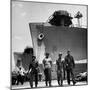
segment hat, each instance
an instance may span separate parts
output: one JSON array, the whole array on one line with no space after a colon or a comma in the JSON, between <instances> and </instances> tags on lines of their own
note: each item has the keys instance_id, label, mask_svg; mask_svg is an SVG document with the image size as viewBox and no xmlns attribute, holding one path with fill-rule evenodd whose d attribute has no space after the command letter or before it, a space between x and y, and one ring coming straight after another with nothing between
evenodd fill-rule
<instances>
[{"instance_id":1,"label":"hat","mask_svg":"<svg viewBox=\"0 0 90 90\"><path fill-rule=\"evenodd\" d=\"M49 55L49 53L45 53L45 55Z\"/></svg>"},{"instance_id":2,"label":"hat","mask_svg":"<svg viewBox=\"0 0 90 90\"><path fill-rule=\"evenodd\" d=\"M67 50L67 52L70 52L70 50Z\"/></svg>"},{"instance_id":3,"label":"hat","mask_svg":"<svg viewBox=\"0 0 90 90\"><path fill-rule=\"evenodd\" d=\"M60 53L59 51L59 55L62 55L61 51Z\"/></svg>"}]
</instances>

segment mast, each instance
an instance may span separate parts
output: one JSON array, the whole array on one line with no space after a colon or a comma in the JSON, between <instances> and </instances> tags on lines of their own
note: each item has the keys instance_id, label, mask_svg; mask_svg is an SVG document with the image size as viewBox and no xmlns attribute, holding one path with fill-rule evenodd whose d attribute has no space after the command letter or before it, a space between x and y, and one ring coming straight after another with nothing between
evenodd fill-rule
<instances>
[{"instance_id":1,"label":"mast","mask_svg":"<svg viewBox=\"0 0 90 90\"><path fill-rule=\"evenodd\" d=\"M81 14L79 10L74 17L75 18L77 18L78 23L78 27L81 27L80 23L80 19L83 17L82 12Z\"/></svg>"}]
</instances>

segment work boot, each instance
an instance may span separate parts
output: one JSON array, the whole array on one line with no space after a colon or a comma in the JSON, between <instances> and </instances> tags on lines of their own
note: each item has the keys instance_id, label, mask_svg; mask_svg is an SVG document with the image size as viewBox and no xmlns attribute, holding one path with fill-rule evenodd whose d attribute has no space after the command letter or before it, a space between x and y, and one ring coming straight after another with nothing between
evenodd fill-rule
<instances>
[{"instance_id":1,"label":"work boot","mask_svg":"<svg viewBox=\"0 0 90 90\"><path fill-rule=\"evenodd\" d=\"M37 84L35 84L35 87L37 87Z\"/></svg>"},{"instance_id":2,"label":"work boot","mask_svg":"<svg viewBox=\"0 0 90 90\"><path fill-rule=\"evenodd\" d=\"M49 84L49 88L50 87L53 85Z\"/></svg>"},{"instance_id":3,"label":"work boot","mask_svg":"<svg viewBox=\"0 0 90 90\"><path fill-rule=\"evenodd\" d=\"M48 83L46 81L46 86L48 86Z\"/></svg>"},{"instance_id":4,"label":"work boot","mask_svg":"<svg viewBox=\"0 0 90 90\"><path fill-rule=\"evenodd\" d=\"M49 83L49 87L51 87L51 80Z\"/></svg>"},{"instance_id":5,"label":"work boot","mask_svg":"<svg viewBox=\"0 0 90 90\"><path fill-rule=\"evenodd\" d=\"M58 81L58 85L60 86L60 81Z\"/></svg>"},{"instance_id":6,"label":"work boot","mask_svg":"<svg viewBox=\"0 0 90 90\"><path fill-rule=\"evenodd\" d=\"M63 83L61 83L61 86L63 86Z\"/></svg>"},{"instance_id":7,"label":"work boot","mask_svg":"<svg viewBox=\"0 0 90 90\"><path fill-rule=\"evenodd\" d=\"M33 85L31 85L31 88L33 88Z\"/></svg>"},{"instance_id":8,"label":"work boot","mask_svg":"<svg viewBox=\"0 0 90 90\"><path fill-rule=\"evenodd\" d=\"M77 84L76 83L76 81L73 81L73 85Z\"/></svg>"},{"instance_id":9,"label":"work boot","mask_svg":"<svg viewBox=\"0 0 90 90\"><path fill-rule=\"evenodd\" d=\"M70 85L70 83L67 84Z\"/></svg>"}]
</instances>

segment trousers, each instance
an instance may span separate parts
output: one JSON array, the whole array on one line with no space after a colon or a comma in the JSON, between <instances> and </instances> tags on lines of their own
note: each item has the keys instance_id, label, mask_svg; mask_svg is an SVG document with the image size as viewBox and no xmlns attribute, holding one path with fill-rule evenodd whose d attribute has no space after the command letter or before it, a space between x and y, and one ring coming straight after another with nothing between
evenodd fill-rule
<instances>
[{"instance_id":1,"label":"trousers","mask_svg":"<svg viewBox=\"0 0 90 90\"><path fill-rule=\"evenodd\" d=\"M29 82L32 89L33 87L33 81L35 81L35 87L37 87L38 83L38 71L37 70L33 72L32 70L30 74L29 72Z\"/></svg>"},{"instance_id":2,"label":"trousers","mask_svg":"<svg viewBox=\"0 0 90 90\"><path fill-rule=\"evenodd\" d=\"M63 85L63 72L61 70L57 70L57 80L59 85Z\"/></svg>"},{"instance_id":3,"label":"trousers","mask_svg":"<svg viewBox=\"0 0 90 90\"><path fill-rule=\"evenodd\" d=\"M45 82L46 86L48 86L48 82L49 82L49 86L51 86L51 68L45 68L44 72L45 76Z\"/></svg>"},{"instance_id":4,"label":"trousers","mask_svg":"<svg viewBox=\"0 0 90 90\"><path fill-rule=\"evenodd\" d=\"M73 83L74 84L75 83L74 72L73 74L73 69L68 69L66 70L67 74L67 81L70 86L70 75Z\"/></svg>"}]
</instances>

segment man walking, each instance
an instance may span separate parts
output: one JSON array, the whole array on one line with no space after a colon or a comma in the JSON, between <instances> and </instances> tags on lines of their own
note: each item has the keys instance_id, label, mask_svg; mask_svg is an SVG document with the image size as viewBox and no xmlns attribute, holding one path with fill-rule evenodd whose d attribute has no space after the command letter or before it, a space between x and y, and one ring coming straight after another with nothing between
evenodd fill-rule
<instances>
[{"instance_id":1,"label":"man walking","mask_svg":"<svg viewBox=\"0 0 90 90\"><path fill-rule=\"evenodd\" d=\"M57 77L58 85L62 86L63 84L63 64L61 60L62 58L62 53L60 52L58 56L59 56L58 60L56 60L57 70Z\"/></svg>"},{"instance_id":2,"label":"man walking","mask_svg":"<svg viewBox=\"0 0 90 90\"><path fill-rule=\"evenodd\" d=\"M49 58L49 53L47 53L46 52L45 57L43 61L44 71L45 78L45 82L46 86L48 86L48 82L50 87L51 85L51 73L52 61L50 57Z\"/></svg>"},{"instance_id":3,"label":"man walking","mask_svg":"<svg viewBox=\"0 0 90 90\"><path fill-rule=\"evenodd\" d=\"M67 75L67 81L69 86L70 84L70 74L73 82L73 84L74 86L76 82L75 82L73 70L75 68L75 64L73 56L70 55L70 51L67 51L67 56L65 58L65 62Z\"/></svg>"},{"instance_id":4,"label":"man walking","mask_svg":"<svg viewBox=\"0 0 90 90\"><path fill-rule=\"evenodd\" d=\"M35 78L35 87L37 87L38 83L38 74L39 68L38 61L36 61L36 57L34 55L32 58L32 63L30 63L29 68L29 82L32 89L33 87L33 78Z\"/></svg>"}]
</instances>

